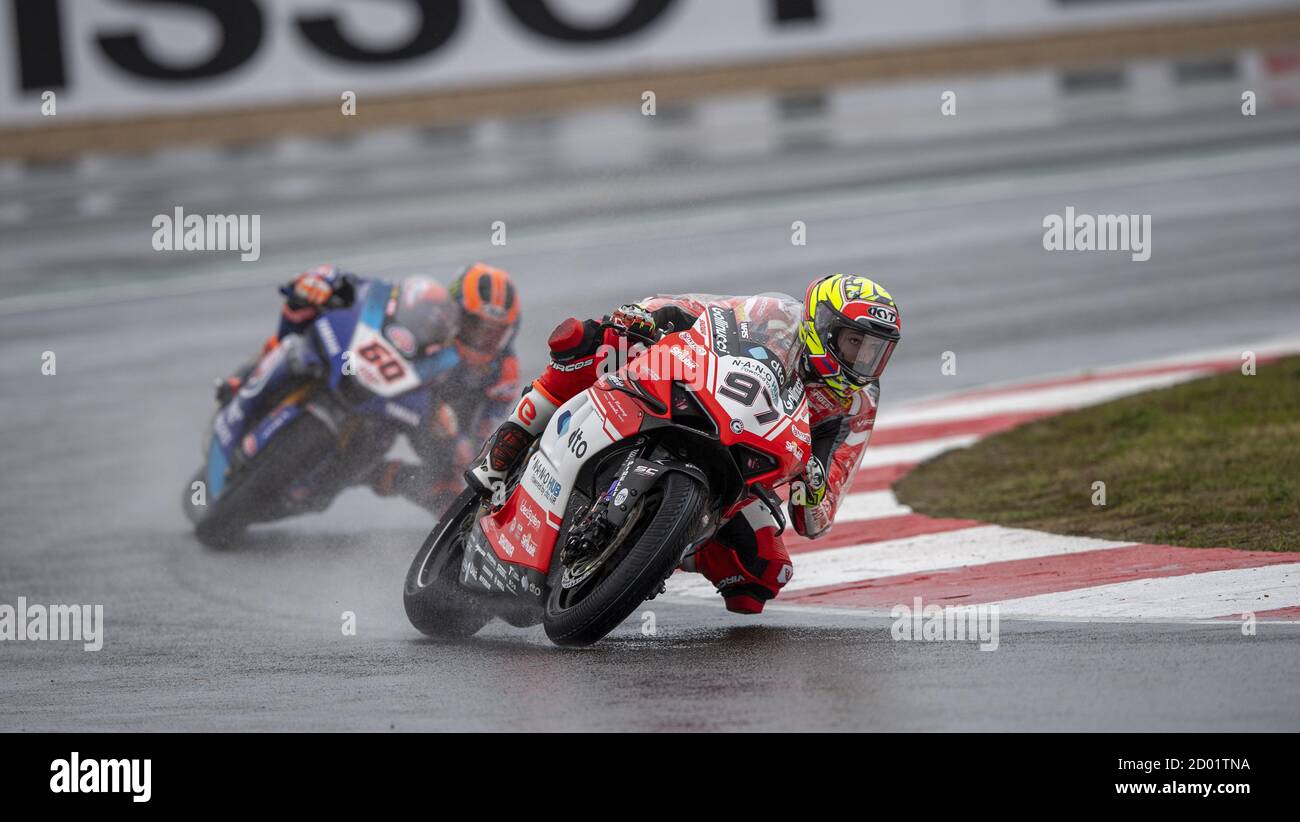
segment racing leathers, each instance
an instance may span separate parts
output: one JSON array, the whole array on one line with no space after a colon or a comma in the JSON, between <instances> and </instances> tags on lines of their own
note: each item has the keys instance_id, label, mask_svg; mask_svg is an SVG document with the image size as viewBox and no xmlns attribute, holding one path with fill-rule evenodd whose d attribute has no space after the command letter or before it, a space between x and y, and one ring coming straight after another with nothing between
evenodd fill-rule
<instances>
[{"instance_id":1,"label":"racing leathers","mask_svg":"<svg viewBox=\"0 0 1300 822\"><path fill-rule=\"evenodd\" d=\"M791 522L800 535L813 539L828 532L844 495L849 492L875 422L879 388L875 381L846 399L824 387L813 375L800 371L808 401L812 442L804 474L793 484L789 508ZM593 384L602 371L604 357L617 348L619 332L595 320L569 319L561 323L549 337L551 362L518 401L507 420L485 445L478 463L465 475L468 482L483 492L495 490L489 486L503 476L544 428L557 407ZM683 561L682 569L701 573L718 588L730 611L750 614L759 613L793 576L793 567L774 516L760 500L753 498L720 527L715 537ZM682 330L693 325L709 304L739 302L746 298L726 298L701 295L659 296L620 308L608 321L644 335L654 331Z\"/></svg>"}]
</instances>

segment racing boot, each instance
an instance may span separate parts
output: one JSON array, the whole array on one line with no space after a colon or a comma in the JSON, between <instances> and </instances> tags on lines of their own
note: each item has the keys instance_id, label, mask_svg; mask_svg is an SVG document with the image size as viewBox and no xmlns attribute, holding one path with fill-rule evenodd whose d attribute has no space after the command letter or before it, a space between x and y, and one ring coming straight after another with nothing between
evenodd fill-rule
<instances>
[{"instance_id":1,"label":"racing boot","mask_svg":"<svg viewBox=\"0 0 1300 822\"><path fill-rule=\"evenodd\" d=\"M784 585L793 578L793 568L789 555L778 532L779 525L766 507L757 501L751 501L744 509L725 524L714 538L683 560L680 567L685 571L699 573L709 580L723 597L727 609L731 612L750 615L761 613L766 602L777 596Z\"/></svg>"},{"instance_id":2,"label":"racing boot","mask_svg":"<svg viewBox=\"0 0 1300 822\"><path fill-rule=\"evenodd\" d=\"M604 329L598 321L568 318L555 327L548 340L551 363L524 394L507 419L487 441L475 462L464 474L467 485L483 496L495 495L536 438L544 431L551 417L560 405L592 385L599 375L601 365L617 336L612 330Z\"/></svg>"},{"instance_id":3,"label":"racing boot","mask_svg":"<svg viewBox=\"0 0 1300 822\"><path fill-rule=\"evenodd\" d=\"M486 441L478 456L464 475L465 483L483 497L494 497L504 490L506 480L536 439L545 429L558 404L552 401L536 383L523 395L508 417Z\"/></svg>"}]
</instances>

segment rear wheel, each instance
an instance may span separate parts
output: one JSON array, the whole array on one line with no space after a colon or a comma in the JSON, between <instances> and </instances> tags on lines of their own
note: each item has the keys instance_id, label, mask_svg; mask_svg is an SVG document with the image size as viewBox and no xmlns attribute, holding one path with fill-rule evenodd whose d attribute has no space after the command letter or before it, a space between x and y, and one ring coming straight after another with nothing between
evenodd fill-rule
<instances>
[{"instance_id":1,"label":"rear wheel","mask_svg":"<svg viewBox=\"0 0 1300 822\"><path fill-rule=\"evenodd\" d=\"M275 518L277 509L285 504L284 495L289 485L335 449L334 436L322 422L309 414L302 414L267 443L250 464L233 476L219 498L208 501L207 510L196 517L189 494L184 503L192 509L186 512L195 520L195 534L200 541L211 547L225 547L237 541L249 524Z\"/></svg>"},{"instance_id":2,"label":"rear wheel","mask_svg":"<svg viewBox=\"0 0 1300 822\"><path fill-rule=\"evenodd\" d=\"M460 587L459 581L466 540L475 523L480 508L479 499L473 490L467 489L456 499L422 545L409 568L404 587L403 600L406 613L412 625L426 635L441 639L462 639L473 635L491 620L491 614L480 606L469 592Z\"/></svg>"},{"instance_id":3,"label":"rear wheel","mask_svg":"<svg viewBox=\"0 0 1300 822\"><path fill-rule=\"evenodd\" d=\"M558 645L579 646L593 644L614 629L639 605L656 592L661 584L674 569L690 537L695 530L708 499L707 489L696 479L677 471L669 471L661 482L647 493L629 514L630 527L595 570L575 578L558 563L552 572L543 621L547 636Z\"/></svg>"}]
</instances>

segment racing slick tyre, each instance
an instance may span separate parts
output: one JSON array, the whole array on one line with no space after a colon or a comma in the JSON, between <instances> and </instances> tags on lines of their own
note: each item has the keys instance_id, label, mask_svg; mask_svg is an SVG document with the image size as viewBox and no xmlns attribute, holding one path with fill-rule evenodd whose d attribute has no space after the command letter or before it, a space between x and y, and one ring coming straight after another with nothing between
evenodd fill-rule
<instances>
[{"instance_id":1,"label":"racing slick tyre","mask_svg":"<svg viewBox=\"0 0 1300 822\"><path fill-rule=\"evenodd\" d=\"M491 620L491 614L480 606L469 592L458 585L466 539L479 511L479 498L473 490L467 489L458 496L426 539L413 560L406 577L403 594L404 607L411 624L426 635L440 639L463 639L473 635Z\"/></svg>"},{"instance_id":2,"label":"racing slick tyre","mask_svg":"<svg viewBox=\"0 0 1300 822\"><path fill-rule=\"evenodd\" d=\"M219 497L208 504L205 513L199 513L199 507L191 505L187 487L185 498L186 511L194 520L195 536L205 545L215 548L228 547L237 541L250 524L276 518L283 513L278 507L285 504L284 493L288 486L335 448L335 437L322 422L309 414L302 414L269 441L252 460L233 476Z\"/></svg>"},{"instance_id":3,"label":"racing slick tyre","mask_svg":"<svg viewBox=\"0 0 1300 822\"><path fill-rule=\"evenodd\" d=\"M652 596L677 565L709 498L707 490L699 481L678 471L668 471L661 482L644 495L627 517L631 525L611 553L590 575L573 584L557 561L551 575L543 619L546 634L556 644L564 646L584 646L596 642L615 628L644 601Z\"/></svg>"}]
</instances>

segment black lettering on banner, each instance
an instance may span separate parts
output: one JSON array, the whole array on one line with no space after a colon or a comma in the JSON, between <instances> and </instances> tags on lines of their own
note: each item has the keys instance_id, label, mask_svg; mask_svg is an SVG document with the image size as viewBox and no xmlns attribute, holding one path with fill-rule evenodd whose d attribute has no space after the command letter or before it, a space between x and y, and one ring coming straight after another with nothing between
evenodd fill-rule
<instances>
[{"instance_id":1,"label":"black lettering on banner","mask_svg":"<svg viewBox=\"0 0 1300 822\"><path fill-rule=\"evenodd\" d=\"M161 63L147 52L139 29L108 31L95 38L104 55L122 70L137 77L166 82L180 82L210 78L232 71L250 60L264 42L265 22L258 0L116 0L121 4L134 4L150 10L171 5L207 13L218 30L218 44L214 52L198 62L180 66ZM300 33L324 56L352 63L390 63L420 58L444 46L454 35L463 19L462 0L411 0L420 18L415 32L395 46L376 48L360 46L347 37L337 13L306 14L295 21ZM14 59L20 91L63 89L68 85L61 0L11 0L15 37ZM634 35L654 23L677 0L636 0L618 16L593 25L577 25L558 16L547 0L502 0L514 18L532 33L553 40L576 44L601 43ZM816 0L769 0L773 23L813 22L818 19Z\"/></svg>"},{"instance_id":2,"label":"black lettering on banner","mask_svg":"<svg viewBox=\"0 0 1300 822\"><path fill-rule=\"evenodd\" d=\"M198 63L180 67L162 65L146 53L139 32L133 31L98 36L98 42L105 55L122 69L137 76L160 81L183 81L213 77L232 70L251 58L261 43L264 28L262 13L254 0L120 0L124 2L151 7L170 5L189 7L207 12L220 29L219 44L214 53Z\"/></svg>"},{"instance_id":3,"label":"black lettering on banner","mask_svg":"<svg viewBox=\"0 0 1300 822\"><path fill-rule=\"evenodd\" d=\"M535 33L556 40L578 43L595 43L617 39L634 34L652 23L672 4L673 0L637 0L620 18L594 27L579 28L557 17L545 0L504 0L507 6L518 21Z\"/></svg>"},{"instance_id":4,"label":"black lettering on banner","mask_svg":"<svg viewBox=\"0 0 1300 822\"><path fill-rule=\"evenodd\" d=\"M15 36L15 52L20 90L25 91L62 89L66 84L59 0L13 0L13 13Z\"/></svg>"},{"instance_id":5,"label":"black lettering on banner","mask_svg":"<svg viewBox=\"0 0 1300 822\"><path fill-rule=\"evenodd\" d=\"M409 0L415 4L420 17L419 24L414 34L404 42L394 47L379 49L363 48L348 40L342 31L337 18L330 14L298 18L297 25L304 37L327 56L340 60L358 63L382 63L409 60L429 54L445 44L457 29L461 15L461 0Z\"/></svg>"},{"instance_id":6,"label":"black lettering on banner","mask_svg":"<svg viewBox=\"0 0 1300 822\"><path fill-rule=\"evenodd\" d=\"M772 7L774 23L782 24L792 22L814 22L817 18L816 0L773 0Z\"/></svg>"}]
</instances>

